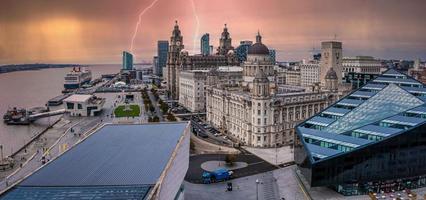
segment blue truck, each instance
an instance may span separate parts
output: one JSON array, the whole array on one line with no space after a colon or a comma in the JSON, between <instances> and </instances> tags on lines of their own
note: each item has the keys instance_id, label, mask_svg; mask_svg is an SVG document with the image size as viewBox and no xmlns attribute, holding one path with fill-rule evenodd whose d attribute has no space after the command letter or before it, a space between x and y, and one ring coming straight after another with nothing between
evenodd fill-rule
<instances>
[{"instance_id":1,"label":"blue truck","mask_svg":"<svg viewBox=\"0 0 426 200\"><path fill-rule=\"evenodd\" d=\"M208 171L203 172L202 179L203 179L203 183L208 184L216 182L225 181L230 179L233 172L225 168L220 168L212 172L206 172Z\"/></svg>"}]
</instances>

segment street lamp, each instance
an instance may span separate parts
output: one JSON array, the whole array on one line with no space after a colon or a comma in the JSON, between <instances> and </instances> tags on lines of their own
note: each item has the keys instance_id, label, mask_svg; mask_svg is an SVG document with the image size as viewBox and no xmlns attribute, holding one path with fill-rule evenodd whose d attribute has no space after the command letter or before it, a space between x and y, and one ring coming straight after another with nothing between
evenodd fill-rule
<instances>
[{"instance_id":1,"label":"street lamp","mask_svg":"<svg viewBox=\"0 0 426 200\"><path fill-rule=\"evenodd\" d=\"M260 199L258 197L258 186L260 182L257 178L256 180L256 200Z\"/></svg>"}]
</instances>

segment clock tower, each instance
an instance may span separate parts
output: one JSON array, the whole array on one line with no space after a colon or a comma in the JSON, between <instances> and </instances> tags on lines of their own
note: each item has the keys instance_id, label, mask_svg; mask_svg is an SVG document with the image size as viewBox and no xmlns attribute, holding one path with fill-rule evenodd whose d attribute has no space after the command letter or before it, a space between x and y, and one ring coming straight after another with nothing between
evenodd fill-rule
<instances>
[{"instance_id":1,"label":"clock tower","mask_svg":"<svg viewBox=\"0 0 426 200\"><path fill-rule=\"evenodd\" d=\"M183 42L183 37L179 28L178 21L175 21L175 25L170 40L170 44L168 54L166 70L167 70L167 75L166 79L167 83L167 88L170 92L170 94L173 99L177 99L179 94L178 94L177 90L178 80L178 76L180 64L180 61L179 56L184 47Z\"/></svg>"}]
</instances>

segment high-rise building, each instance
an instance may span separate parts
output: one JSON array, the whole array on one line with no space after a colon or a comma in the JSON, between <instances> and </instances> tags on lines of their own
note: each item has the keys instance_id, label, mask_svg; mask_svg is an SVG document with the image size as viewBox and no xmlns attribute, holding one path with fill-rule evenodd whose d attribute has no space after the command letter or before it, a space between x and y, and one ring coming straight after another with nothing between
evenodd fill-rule
<instances>
[{"instance_id":1,"label":"high-rise building","mask_svg":"<svg viewBox=\"0 0 426 200\"><path fill-rule=\"evenodd\" d=\"M240 41L240 45L236 48L236 53L238 58L240 62L243 62L247 60L247 55L249 47L254 43L251 41L246 40L244 41Z\"/></svg>"},{"instance_id":2,"label":"high-rise building","mask_svg":"<svg viewBox=\"0 0 426 200\"><path fill-rule=\"evenodd\" d=\"M269 49L269 54L272 59L273 62L276 63L276 50L274 49Z\"/></svg>"},{"instance_id":3,"label":"high-rise building","mask_svg":"<svg viewBox=\"0 0 426 200\"><path fill-rule=\"evenodd\" d=\"M154 68L154 74L158 76L162 76L163 72L162 71L163 67L166 67L167 61L167 57L169 45L168 41L159 40L157 44L157 50L158 64L159 65Z\"/></svg>"},{"instance_id":4,"label":"high-rise building","mask_svg":"<svg viewBox=\"0 0 426 200\"><path fill-rule=\"evenodd\" d=\"M122 62L122 69L125 70L132 70L133 68L133 55L130 53L126 51L123 51Z\"/></svg>"},{"instance_id":5,"label":"high-rise building","mask_svg":"<svg viewBox=\"0 0 426 200\"><path fill-rule=\"evenodd\" d=\"M209 39L209 35L210 34L206 33L201 37L201 43L200 41L201 46L200 51L201 49L201 54L204 55L210 55L210 48Z\"/></svg>"},{"instance_id":6,"label":"high-rise building","mask_svg":"<svg viewBox=\"0 0 426 200\"><path fill-rule=\"evenodd\" d=\"M338 81L339 84L342 83L342 44L341 42L333 41L327 41L321 43L322 50L321 53L320 75L320 81L322 86L326 85L325 84L325 76L326 74L329 70L331 67L337 73Z\"/></svg>"},{"instance_id":7,"label":"high-rise building","mask_svg":"<svg viewBox=\"0 0 426 200\"><path fill-rule=\"evenodd\" d=\"M159 66L159 61L158 56L154 56L153 59L153 72L155 75L162 76L158 74Z\"/></svg>"},{"instance_id":8,"label":"high-rise building","mask_svg":"<svg viewBox=\"0 0 426 200\"><path fill-rule=\"evenodd\" d=\"M210 44L209 49L210 54L213 54L214 48L212 44L211 46Z\"/></svg>"},{"instance_id":9,"label":"high-rise building","mask_svg":"<svg viewBox=\"0 0 426 200\"><path fill-rule=\"evenodd\" d=\"M364 86L300 124L296 128L296 139L294 149L294 158L298 167L296 171L305 183L309 184L308 188L319 187L329 187L345 195L353 195L366 194L370 192L387 192L395 190L410 189L426 186L426 131L426 110L425 85L398 71L390 69L369 82ZM331 76L338 77L333 71L328 71L326 79Z\"/></svg>"}]
</instances>

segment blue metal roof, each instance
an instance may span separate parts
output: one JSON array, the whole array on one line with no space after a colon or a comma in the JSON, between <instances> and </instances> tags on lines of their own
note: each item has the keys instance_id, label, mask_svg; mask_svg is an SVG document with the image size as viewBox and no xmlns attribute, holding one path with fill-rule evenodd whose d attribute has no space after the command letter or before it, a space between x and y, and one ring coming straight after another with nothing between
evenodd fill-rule
<instances>
[{"instance_id":1,"label":"blue metal roof","mask_svg":"<svg viewBox=\"0 0 426 200\"><path fill-rule=\"evenodd\" d=\"M365 89L380 90L387 86L388 85L383 84L379 84L369 83L365 85L361 88Z\"/></svg>"},{"instance_id":2,"label":"blue metal roof","mask_svg":"<svg viewBox=\"0 0 426 200\"><path fill-rule=\"evenodd\" d=\"M395 83L410 84L422 85L422 84L412 79L406 79L390 77L380 77L380 76L373 80L373 83L376 82Z\"/></svg>"},{"instance_id":3,"label":"blue metal roof","mask_svg":"<svg viewBox=\"0 0 426 200\"><path fill-rule=\"evenodd\" d=\"M307 147L313 155L314 156L316 156L320 158L324 158L330 156L332 156L336 154L341 153L341 151L324 147L323 147L316 145L307 143L306 145Z\"/></svg>"},{"instance_id":4,"label":"blue metal roof","mask_svg":"<svg viewBox=\"0 0 426 200\"><path fill-rule=\"evenodd\" d=\"M140 186L96 186L74 187L30 187L20 186L13 189L2 197L0 197L1 200L47 200L70 199L98 199L107 200L132 199L139 200L146 199L152 187L151 185L144 185Z\"/></svg>"},{"instance_id":5,"label":"blue metal roof","mask_svg":"<svg viewBox=\"0 0 426 200\"><path fill-rule=\"evenodd\" d=\"M360 128L354 130L356 131L372 135L378 135L383 137L387 137L388 136L399 132L403 130L401 129L386 127L384 127L370 124Z\"/></svg>"},{"instance_id":6,"label":"blue metal roof","mask_svg":"<svg viewBox=\"0 0 426 200\"><path fill-rule=\"evenodd\" d=\"M407 75L401 73L398 71L394 69L390 69L386 71L381 75L386 76L397 76L402 77Z\"/></svg>"},{"instance_id":7,"label":"blue metal roof","mask_svg":"<svg viewBox=\"0 0 426 200\"><path fill-rule=\"evenodd\" d=\"M163 123L159 124L129 125L106 125L95 133L79 144L23 181L19 186L94 186L155 184L166 165L170 159L179 139L182 136L187 123Z\"/></svg>"},{"instance_id":8,"label":"blue metal roof","mask_svg":"<svg viewBox=\"0 0 426 200\"><path fill-rule=\"evenodd\" d=\"M402 86L401 88L405 89L406 90L411 93L415 93L426 94L426 88L422 87L416 87Z\"/></svg>"},{"instance_id":9,"label":"blue metal roof","mask_svg":"<svg viewBox=\"0 0 426 200\"><path fill-rule=\"evenodd\" d=\"M369 98L377 93L375 92L371 92L361 91L357 91L353 93L349 96L358 97L360 97Z\"/></svg>"},{"instance_id":10,"label":"blue metal roof","mask_svg":"<svg viewBox=\"0 0 426 200\"><path fill-rule=\"evenodd\" d=\"M299 129L302 133L303 135L307 134L318 137L326 139L334 140L339 141L345 143L349 143L358 146L364 145L370 143L371 141L365 139L348 136L340 134L336 134L323 131L319 131L319 130L302 127L299 127Z\"/></svg>"},{"instance_id":11,"label":"blue metal roof","mask_svg":"<svg viewBox=\"0 0 426 200\"><path fill-rule=\"evenodd\" d=\"M335 121L335 119L328 118L324 117L316 116L312 118L307 121L306 123L315 124L313 125L327 126Z\"/></svg>"},{"instance_id":12,"label":"blue metal roof","mask_svg":"<svg viewBox=\"0 0 426 200\"><path fill-rule=\"evenodd\" d=\"M407 112L407 113L422 114L426 114L426 106L422 105L424 106L420 106L415 108L408 111Z\"/></svg>"},{"instance_id":13,"label":"blue metal roof","mask_svg":"<svg viewBox=\"0 0 426 200\"><path fill-rule=\"evenodd\" d=\"M426 119L422 118L413 117L409 117L400 115L396 115L386 119L382 120L382 122L397 124L407 125L411 126L415 126L418 124L422 123L426 121Z\"/></svg>"},{"instance_id":14,"label":"blue metal roof","mask_svg":"<svg viewBox=\"0 0 426 200\"><path fill-rule=\"evenodd\" d=\"M355 106L355 107L363 103L366 100L362 100L350 99L344 98L346 99L342 99L342 100L336 103L339 105L346 105Z\"/></svg>"},{"instance_id":15,"label":"blue metal roof","mask_svg":"<svg viewBox=\"0 0 426 200\"><path fill-rule=\"evenodd\" d=\"M322 112L322 113L327 114L335 115L340 116L342 116L351 111L352 110L342 108L330 107L329 108Z\"/></svg>"}]
</instances>

